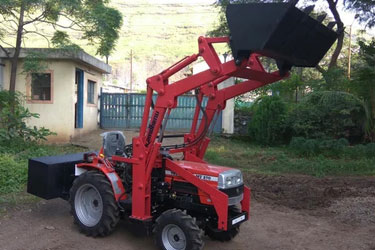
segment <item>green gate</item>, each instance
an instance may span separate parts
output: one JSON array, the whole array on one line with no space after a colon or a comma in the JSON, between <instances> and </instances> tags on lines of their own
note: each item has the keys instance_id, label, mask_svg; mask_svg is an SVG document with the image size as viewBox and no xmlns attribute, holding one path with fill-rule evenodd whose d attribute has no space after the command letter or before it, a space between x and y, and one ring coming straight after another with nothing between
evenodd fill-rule
<instances>
[{"instance_id":1,"label":"green gate","mask_svg":"<svg viewBox=\"0 0 375 250\"><path fill-rule=\"evenodd\" d=\"M131 93L101 93L100 98L100 127L104 129L122 129L139 128L141 124L143 114L146 95L145 94ZM191 126L196 105L196 99L194 95L185 95L178 97L178 107L172 110L168 120L167 129L172 130L188 131L191 127ZM215 125L214 132L220 133L222 129L222 114L220 113ZM205 106L208 99L204 99L202 104ZM156 95L153 96L154 102L156 99ZM202 118L202 112L199 117Z\"/></svg>"}]
</instances>

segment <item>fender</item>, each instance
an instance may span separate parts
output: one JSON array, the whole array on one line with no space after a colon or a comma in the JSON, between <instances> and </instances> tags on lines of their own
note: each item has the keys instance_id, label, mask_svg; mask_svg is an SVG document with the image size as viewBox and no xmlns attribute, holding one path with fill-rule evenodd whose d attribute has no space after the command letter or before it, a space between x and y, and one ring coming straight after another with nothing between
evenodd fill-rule
<instances>
[{"instance_id":1,"label":"fender","mask_svg":"<svg viewBox=\"0 0 375 250\"><path fill-rule=\"evenodd\" d=\"M115 200L117 201L126 199L127 197L125 193L125 189L120 178L113 167L112 167L111 163L106 160L96 157L95 156L92 163L80 163L75 165L75 176L78 176L85 172L93 169L98 170L104 174L107 178L111 184L113 192L115 196Z\"/></svg>"}]
</instances>

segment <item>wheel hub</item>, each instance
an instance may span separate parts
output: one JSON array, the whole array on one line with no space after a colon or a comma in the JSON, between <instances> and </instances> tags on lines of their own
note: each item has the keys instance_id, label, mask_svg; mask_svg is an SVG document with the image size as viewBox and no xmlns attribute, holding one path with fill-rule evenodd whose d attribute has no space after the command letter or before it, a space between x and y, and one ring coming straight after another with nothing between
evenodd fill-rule
<instances>
[{"instance_id":1,"label":"wheel hub","mask_svg":"<svg viewBox=\"0 0 375 250\"><path fill-rule=\"evenodd\" d=\"M167 250L182 250L186 249L186 238L184 233L180 227L176 225L172 224L168 224L170 225L165 226L162 232L162 238L163 244Z\"/></svg>"},{"instance_id":2,"label":"wheel hub","mask_svg":"<svg viewBox=\"0 0 375 250\"><path fill-rule=\"evenodd\" d=\"M86 226L91 227L95 226L100 220L102 216L103 210L103 202L100 194L96 187L91 184L84 184L78 188L74 201L76 214L80 222Z\"/></svg>"}]
</instances>

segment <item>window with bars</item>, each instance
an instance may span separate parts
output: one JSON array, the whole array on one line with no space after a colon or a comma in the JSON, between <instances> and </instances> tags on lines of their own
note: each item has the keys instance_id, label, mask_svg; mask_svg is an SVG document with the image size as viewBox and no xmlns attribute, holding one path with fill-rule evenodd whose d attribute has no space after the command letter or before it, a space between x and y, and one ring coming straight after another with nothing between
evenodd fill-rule
<instances>
[{"instance_id":1,"label":"window with bars","mask_svg":"<svg viewBox=\"0 0 375 250\"><path fill-rule=\"evenodd\" d=\"M52 87L51 77L51 73L32 73L31 76L31 100L49 101L53 100L50 98L52 97L51 93Z\"/></svg>"},{"instance_id":2,"label":"window with bars","mask_svg":"<svg viewBox=\"0 0 375 250\"><path fill-rule=\"evenodd\" d=\"M87 103L90 104L95 104L95 88L96 82L89 80L88 79L87 94Z\"/></svg>"}]
</instances>

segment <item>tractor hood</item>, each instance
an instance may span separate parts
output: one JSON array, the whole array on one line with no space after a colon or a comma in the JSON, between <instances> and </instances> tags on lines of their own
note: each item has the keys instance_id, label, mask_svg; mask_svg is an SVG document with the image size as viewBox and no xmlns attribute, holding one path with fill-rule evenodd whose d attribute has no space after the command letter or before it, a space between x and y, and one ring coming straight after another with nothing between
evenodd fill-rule
<instances>
[{"instance_id":1,"label":"tractor hood","mask_svg":"<svg viewBox=\"0 0 375 250\"><path fill-rule=\"evenodd\" d=\"M173 162L179 165L179 166L192 173L192 174L206 176L218 177L220 173L230 170L232 170L232 168L225 167L221 166L218 166L207 163L201 163L189 161L185 161L181 160L182 161L175 161Z\"/></svg>"}]
</instances>

